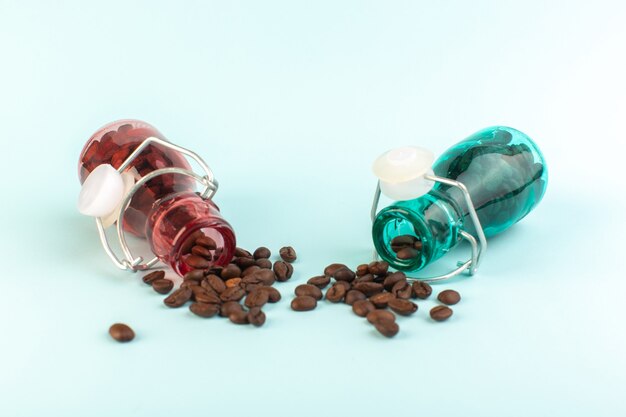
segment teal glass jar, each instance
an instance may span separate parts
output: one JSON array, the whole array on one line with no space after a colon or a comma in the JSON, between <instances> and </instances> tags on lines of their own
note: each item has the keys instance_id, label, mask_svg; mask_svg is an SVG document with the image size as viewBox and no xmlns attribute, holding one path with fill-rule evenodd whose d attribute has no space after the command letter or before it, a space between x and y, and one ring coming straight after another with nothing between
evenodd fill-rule
<instances>
[{"instance_id":1,"label":"teal glass jar","mask_svg":"<svg viewBox=\"0 0 626 417\"><path fill-rule=\"evenodd\" d=\"M434 175L462 182L467 188L486 237L493 236L506 230L526 216L541 200L547 187L547 171L544 159L537 145L524 133L508 127L496 126L479 131L445 151L432 166ZM459 188L437 182L429 192L417 198L396 202L378 212L374 219L372 232L374 245L378 254L394 268L403 271L417 271L443 256L460 243L462 229L476 237L476 233L462 192Z\"/></svg>"}]
</instances>

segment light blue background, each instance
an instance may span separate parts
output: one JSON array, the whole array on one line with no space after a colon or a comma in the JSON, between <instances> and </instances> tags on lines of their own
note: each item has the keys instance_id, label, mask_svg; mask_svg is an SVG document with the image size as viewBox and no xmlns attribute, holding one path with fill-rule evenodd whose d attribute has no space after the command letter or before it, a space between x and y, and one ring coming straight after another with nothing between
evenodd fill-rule
<instances>
[{"instance_id":1,"label":"light blue background","mask_svg":"<svg viewBox=\"0 0 626 417\"><path fill-rule=\"evenodd\" d=\"M0 125L2 194L0 252L3 256L0 314L0 416L169 416L192 412L204 415L317 416L321 415L526 416L626 416L625 253L624 151L626 8L623 1L581 1L251 2L0 1ZM449 323L434 324L426 316L434 301L421 302L417 315L400 319L401 333L393 340L384 339L345 306L323 303L310 314L290 311L291 290L335 260L355 265L370 259L369 207L375 182L369 166L378 153L403 144L421 145L439 152L478 129L495 124L512 125L533 137L545 152L551 175L547 195L535 212L503 236L493 238L479 275L436 288L454 287L464 295ZM86 139L104 123L127 116L154 123L168 138L205 156L222 184L216 199L244 247L294 245L300 255L293 280L280 286L285 301L267 308L268 323L263 328L237 327L224 320L201 320L185 309L171 310L135 275L117 271L102 252L92 220L76 213L78 155ZM107 329L115 321L129 322L138 334L135 342L122 346L108 338ZM435 269L444 270L466 253L462 251L443 259Z\"/></svg>"}]
</instances>

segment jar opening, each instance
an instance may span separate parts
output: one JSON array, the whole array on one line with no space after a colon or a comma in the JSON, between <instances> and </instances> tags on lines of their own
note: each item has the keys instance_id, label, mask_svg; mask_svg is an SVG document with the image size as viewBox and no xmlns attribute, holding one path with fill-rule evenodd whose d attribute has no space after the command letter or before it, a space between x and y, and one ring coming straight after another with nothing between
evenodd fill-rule
<instances>
[{"instance_id":1,"label":"jar opening","mask_svg":"<svg viewBox=\"0 0 626 417\"><path fill-rule=\"evenodd\" d=\"M235 242L235 237L231 228L224 222L214 221L209 224L199 224L194 227L189 227L181 235L172 249L172 253L170 257L172 261L171 266L181 277L191 270L200 269L208 269L214 267L224 267L231 261L234 254Z\"/></svg>"}]
</instances>

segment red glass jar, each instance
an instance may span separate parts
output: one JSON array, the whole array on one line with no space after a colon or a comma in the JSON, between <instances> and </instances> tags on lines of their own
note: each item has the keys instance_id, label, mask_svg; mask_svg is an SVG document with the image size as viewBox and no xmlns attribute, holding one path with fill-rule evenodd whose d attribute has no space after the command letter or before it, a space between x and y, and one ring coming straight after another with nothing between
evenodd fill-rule
<instances>
[{"instance_id":1,"label":"red glass jar","mask_svg":"<svg viewBox=\"0 0 626 417\"><path fill-rule=\"evenodd\" d=\"M234 254L236 243L234 232L230 225L221 215L218 207L210 200L202 199L196 191L196 182L192 177L174 173L160 175L146 182L133 196L123 218L123 229L134 235L147 239L153 252L160 260L169 265L179 274L183 275L194 268L187 264L193 242L200 236L205 236L215 240L216 248L211 250L210 266L224 266L229 263ZM145 139L152 137L167 140L159 131L147 123L136 120L121 120L106 125L93 134L84 147L79 160L79 176L81 185L90 173L100 164L110 164L117 170L126 159ZM155 170L168 167L174 167L192 170L184 155L158 144L149 144L131 163L123 172L133 176L137 180Z\"/></svg>"}]
</instances>

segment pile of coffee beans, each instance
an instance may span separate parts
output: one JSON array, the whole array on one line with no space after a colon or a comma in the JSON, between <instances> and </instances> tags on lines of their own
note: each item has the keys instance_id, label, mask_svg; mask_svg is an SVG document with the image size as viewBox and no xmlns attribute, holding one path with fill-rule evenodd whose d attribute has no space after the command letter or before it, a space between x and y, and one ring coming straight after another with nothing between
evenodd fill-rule
<instances>
[{"instance_id":1,"label":"pile of coffee beans","mask_svg":"<svg viewBox=\"0 0 626 417\"><path fill-rule=\"evenodd\" d=\"M426 300L432 293L432 287L426 282L415 280L409 281L403 272L389 272L389 263L381 261L358 265L355 271L340 263L334 263L326 267L321 275L310 278L307 282L296 287L291 307L295 311L309 311L315 309L318 302L324 298L328 301L334 303L342 302L351 306L354 313L360 317L364 317L384 336L393 337L400 331L396 319L396 315L408 316L413 314L418 310L418 306L412 299ZM431 318L436 321L447 320L452 314L452 309L447 306L460 302L460 294L453 290L445 290L438 294L438 300L445 305L436 306L430 312ZM416 244L420 241L408 239L399 239L395 242L399 252L406 249L419 250Z\"/></svg>"},{"instance_id":2,"label":"pile of coffee beans","mask_svg":"<svg viewBox=\"0 0 626 417\"><path fill-rule=\"evenodd\" d=\"M282 247L279 252L281 259L274 262L270 261L271 251L265 247L259 247L253 253L241 248L236 248L235 255L231 262L225 267L210 267L215 243L205 236L200 236L189 248L186 263L196 268L184 275L182 284L172 292L175 283L165 277L165 271L154 271L144 276L142 280L160 294L169 294L164 300L165 305L172 308L178 308L190 302L189 310L195 315L205 318L217 316L226 317L234 324L251 324L255 326L262 326L267 318L261 308L267 303L277 303L281 298L281 294L273 285L277 282L284 282L291 278L294 270L292 264L297 258L295 250L291 247Z\"/></svg>"}]
</instances>

